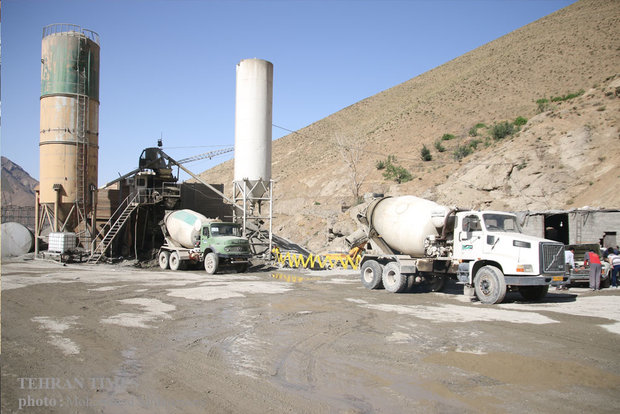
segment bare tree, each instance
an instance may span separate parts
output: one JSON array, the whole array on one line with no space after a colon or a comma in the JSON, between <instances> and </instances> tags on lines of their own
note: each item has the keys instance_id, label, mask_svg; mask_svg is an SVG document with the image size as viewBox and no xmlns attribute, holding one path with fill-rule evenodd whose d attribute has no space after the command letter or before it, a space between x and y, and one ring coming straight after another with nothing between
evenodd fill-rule
<instances>
[{"instance_id":1,"label":"bare tree","mask_svg":"<svg viewBox=\"0 0 620 414\"><path fill-rule=\"evenodd\" d=\"M360 190L368 173L362 173L360 164L364 150L364 142L354 135L346 135L341 133L337 133L334 138L336 145L343 160L347 166L349 171L349 185L354 199L354 203L359 203L360 199Z\"/></svg>"}]
</instances>

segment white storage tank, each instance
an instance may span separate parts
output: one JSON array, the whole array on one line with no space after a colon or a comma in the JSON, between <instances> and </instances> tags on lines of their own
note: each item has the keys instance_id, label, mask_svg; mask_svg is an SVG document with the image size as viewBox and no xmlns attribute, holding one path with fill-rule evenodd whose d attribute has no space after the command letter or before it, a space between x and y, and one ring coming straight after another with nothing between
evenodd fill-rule
<instances>
[{"instance_id":1,"label":"white storage tank","mask_svg":"<svg viewBox=\"0 0 620 414\"><path fill-rule=\"evenodd\" d=\"M381 198L370 213L371 224L390 247L408 255L420 257L424 256L424 242L426 237L430 235L438 236L450 209L431 201L413 196Z\"/></svg>"},{"instance_id":2,"label":"white storage tank","mask_svg":"<svg viewBox=\"0 0 620 414\"><path fill-rule=\"evenodd\" d=\"M235 129L234 182L249 180L249 188L253 187L258 181L263 180L268 187L271 176L272 120L273 78L273 64L265 60L259 59L244 59L236 66L236 104ZM264 194L265 186L259 185L247 197L259 198Z\"/></svg>"},{"instance_id":3,"label":"white storage tank","mask_svg":"<svg viewBox=\"0 0 620 414\"><path fill-rule=\"evenodd\" d=\"M170 237L177 243L186 248L194 248L196 241L200 239L200 233L203 225L210 221L204 215L188 209L172 211L166 215L164 219L165 225Z\"/></svg>"},{"instance_id":4,"label":"white storage tank","mask_svg":"<svg viewBox=\"0 0 620 414\"><path fill-rule=\"evenodd\" d=\"M17 257L29 253L34 248L34 236L31 231L20 223L12 222L1 223L1 257Z\"/></svg>"}]
</instances>

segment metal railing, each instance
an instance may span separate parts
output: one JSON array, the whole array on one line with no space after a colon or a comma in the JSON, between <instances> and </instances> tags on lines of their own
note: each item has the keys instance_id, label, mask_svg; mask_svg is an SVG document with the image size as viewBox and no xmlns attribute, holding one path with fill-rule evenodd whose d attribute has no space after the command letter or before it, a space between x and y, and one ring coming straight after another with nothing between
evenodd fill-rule
<instances>
[{"instance_id":1,"label":"metal railing","mask_svg":"<svg viewBox=\"0 0 620 414\"><path fill-rule=\"evenodd\" d=\"M91 30L85 29L78 25L66 23L56 23L44 27L42 37L45 38L46 36L64 33L70 34L74 33L83 35L94 42L99 45L99 34Z\"/></svg>"},{"instance_id":2,"label":"metal railing","mask_svg":"<svg viewBox=\"0 0 620 414\"><path fill-rule=\"evenodd\" d=\"M140 188L137 190L135 202L142 204L154 204L160 202L164 198L172 197L179 198L181 190L179 184L162 183L161 187L151 188Z\"/></svg>"},{"instance_id":3,"label":"metal railing","mask_svg":"<svg viewBox=\"0 0 620 414\"><path fill-rule=\"evenodd\" d=\"M96 248L96 245L100 237L103 239L107 233L114 225L121 215L124 210L131 204L138 201L139 194L131 194L123 200L115 211L111 215L108 221L103 225L99 231L95 236L91 244L91 252L94 252Z\"/></svg>"}]
</instances>

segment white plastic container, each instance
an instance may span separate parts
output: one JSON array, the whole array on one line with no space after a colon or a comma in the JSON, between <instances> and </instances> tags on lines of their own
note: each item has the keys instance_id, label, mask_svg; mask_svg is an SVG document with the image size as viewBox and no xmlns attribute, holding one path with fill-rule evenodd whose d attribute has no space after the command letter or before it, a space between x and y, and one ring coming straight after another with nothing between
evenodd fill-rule
<instances>
[{"instance_id":1,"label":"white plastic container","mask_svg":"<svg viewBox=\"0 0 620 414\"><path fill-rule=\"evenodd\" d=\"M75 233L65 232L56 232L49 234L48 247L48 252L61 253L61 254L73 249L77 246L77 238Z\"/></svg>"}]
</instances>

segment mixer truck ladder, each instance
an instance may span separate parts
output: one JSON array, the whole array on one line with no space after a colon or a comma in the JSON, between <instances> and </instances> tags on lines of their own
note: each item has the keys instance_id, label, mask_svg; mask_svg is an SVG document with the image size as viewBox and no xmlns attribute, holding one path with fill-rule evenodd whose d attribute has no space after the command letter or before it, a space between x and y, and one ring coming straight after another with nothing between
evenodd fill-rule
<instances>
[{"instance_id":1,"label":"mixer truck ladder","mask_svg":"<svg viewBox=\"0 0 620 414\"><path fill-rule=\"evenodd\" d=\"M97 246L92 250L92 254L87 261L90 263L97 263L102 258L104 254L126 222L131 215L137 208L140 204L139 199L140 194L138 193L130 199L131 195L126 198L104 226L103 228L109 227L109 229ZM117 214L123 207L125 206L121 213L117 216ZM97 237L102 234L100 233ZM116 220L113 219L117 217ZM97 241L95 240L93 244Z\"/></svg>"}]
</instances>

